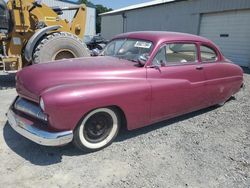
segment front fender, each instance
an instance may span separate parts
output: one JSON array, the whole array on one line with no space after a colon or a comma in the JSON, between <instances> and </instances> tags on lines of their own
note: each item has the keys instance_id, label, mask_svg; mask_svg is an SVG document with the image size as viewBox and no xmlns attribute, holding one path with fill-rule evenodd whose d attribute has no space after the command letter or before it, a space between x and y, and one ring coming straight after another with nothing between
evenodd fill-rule
<instances>
[{"instance_id":1,"label":"front fender","mask_svg":"<svg viewBox=\"0 0 250 188\"><path fill-rule=\"evenodd\" d=\"M128 128L129 130L141 127L149 122L150 118L150 112L151 90L150 84L145 80L132 80L130 81L105 81L98 83L92 83L82 84L80 83L63 85L48 89L42 95L45 102L45 111L49 116L49 121L52 127L59 130L73 130L84 115L96 108L112 106L116 106L122 109L126 117Z\"/></svg>"},{"instance_id":2,"label":"front fender","mask_svg":"<svg viewBox=\"0 0 250 188\"><path fill-rule=\"evenodd\" d=\"M34 48L39 40L47 33L51 31L59 30L58 29L62 27L58 25L54 26L50 26L43 28L35 33L29 40L27 44L26 45L24 52L25 59L29 62L32 60L32 56L33 54Z\"/></svg>"}]
</instances>

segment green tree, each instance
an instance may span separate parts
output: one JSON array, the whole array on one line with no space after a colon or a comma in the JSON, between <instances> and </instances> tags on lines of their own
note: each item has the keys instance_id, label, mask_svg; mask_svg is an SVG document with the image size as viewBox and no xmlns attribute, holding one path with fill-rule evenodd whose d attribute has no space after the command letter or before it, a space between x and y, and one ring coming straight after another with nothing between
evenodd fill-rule
<instances>
[{"instance_id":1,"label":"green tree","mask_svg":"<svg viewBox=\"0 0 250 188\"><path fill-rule=\"evenodd\" d=\"M100 4L96 5L96 33L100 33L101 31L101 16L99 16L99 14L107 12L114 10L113 9L105 7L102 5L98 5Z\"/></svg>"},{"instance_id":2,"label":"green tree","mask_svg":"<svg viewBox=\"0 0 250 188\"><path fill-rule=\"evenodd\" d=\"M95 6L93 3L87 0L82 0L82 2L88 6Z\"/></svg>"}]
</instances>

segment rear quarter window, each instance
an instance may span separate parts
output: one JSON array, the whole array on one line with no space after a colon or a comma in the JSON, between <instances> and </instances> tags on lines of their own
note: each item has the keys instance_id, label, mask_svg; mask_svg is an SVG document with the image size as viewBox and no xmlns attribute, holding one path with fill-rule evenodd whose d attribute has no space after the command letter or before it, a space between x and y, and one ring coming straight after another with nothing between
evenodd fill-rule
<instances>
[{"instance_id":1,"label":"rear quarter window","mask_svg":"<svg viewBox=\"0 0 250 188\"><path fill-rule=\"evenodd\" d=\"M213 48L203 45L201 47L200 45L201 60L203 62L213 62L217 60L218 58L218 56L216 52Z\"/></svg>"}]
</instances>

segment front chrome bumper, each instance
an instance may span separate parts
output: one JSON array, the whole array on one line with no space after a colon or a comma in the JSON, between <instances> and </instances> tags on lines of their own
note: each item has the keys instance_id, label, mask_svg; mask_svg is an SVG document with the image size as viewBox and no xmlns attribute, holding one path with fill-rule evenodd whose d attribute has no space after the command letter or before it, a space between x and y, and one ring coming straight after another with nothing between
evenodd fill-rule
<instances>
[{"instance_id":1,"label":"front chrome bumper","mask_svg":"<svg viewBox=\"0 0 250 188\"><path fill-rule=\"evenodd\" d=\"M33 122L16 114L12 109L10 109L7 114L8 121L12 128L17 132L28 139L32 141L41 145L48 146L57 146L64 145L71 142L73 139L73 131L54 132L50 132L37 128Z\"/></svg>"}]
</instances>

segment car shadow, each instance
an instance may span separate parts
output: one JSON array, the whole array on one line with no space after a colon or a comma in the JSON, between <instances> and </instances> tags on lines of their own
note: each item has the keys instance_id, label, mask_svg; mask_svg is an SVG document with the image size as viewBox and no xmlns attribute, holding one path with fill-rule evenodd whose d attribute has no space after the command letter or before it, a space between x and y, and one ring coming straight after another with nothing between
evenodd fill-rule
<instances>
[{"instance_id":1,"label":"car shadow","mask_svg":"<svg viewBox=\"0 0 250 188\"><path fill-rule=\"evenodd\" d=\"M58 147L48 147L39 145L25 138L14 131L11 127L7 121L4 126L3 133L4 139L8 147L18 155L29 161L33 164L41 166L46 166L59 163L62 161L62 156L66 156L92 155L89 153L83 152L74 147L72 143L64 146ZM218 107L211 107L205 109L194 112L164 121L145 127L135 130L129 131L124 128L122 129L117 137L114 142L122 142L125 140L133 138L143 134L146 134L152 131L168 126L172 125L175 123L191 118L195 117L213 110Z\"/></svg>"},{"instance_id":2,"label":"car shadow","mask_svg":"<svg viewBox=\"0 0 250 188\"><path fill-rule=\"evenodd\" d=\"M18 155L27 160L33 164L41 166L46 166L59 163L62 161L62 156L66 155L67 156L74 156L81 155L85 154L73 146L73 144L69 144L64 146L56 147L48 147L39 145L25 138L16 132L12 129L8 122L6 122L4 127L3 129L3 133L4 139L8 147Z\"/></svg>"},{"instance_id":3,"label":"car shadow","mask_svg":"<svg viewBox=\"0 0 250 188\"><path fill-rule=\"evenodd\" d=\"M124 128L121 130L119 135L116 140L117 142L121 142L128 139L139 136L143 134L146 134L152 131L159 129L163 127L169 126L176 123L192 118L208 112L213 110L219 107L220 106L213 106L208 108L193 112L180 116L167 120L160 122L138 129L132 131L128 131L128 130ZM233 97L232 99L229 100L233 100Z\"/></svg>"},{"instance_id":4,"label":"car shadow","mask_svg":"<svg viewBox=\"0 0 250 188\"><path fill-rule=\"evenodd\" d=\"M6 75L4 74L0 74L0 90L4 90L11 89L15 88L15 74L10 74Z\"/></svg>"}]
</instances>

